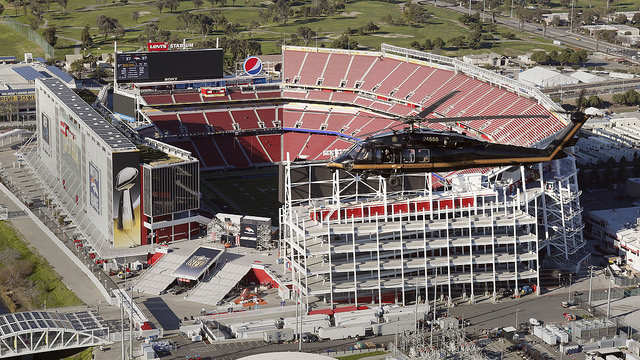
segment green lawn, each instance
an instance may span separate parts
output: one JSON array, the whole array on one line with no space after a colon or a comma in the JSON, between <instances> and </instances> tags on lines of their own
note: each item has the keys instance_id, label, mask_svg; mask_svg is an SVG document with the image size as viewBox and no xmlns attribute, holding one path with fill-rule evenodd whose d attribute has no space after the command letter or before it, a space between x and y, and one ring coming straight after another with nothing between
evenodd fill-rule
<instances>
[{"instance_id":1,"label":"green lawn","mask_svg":"<svg viewBox=\"0 0 640 360\"><path fill-rule=\"evenodd\" d=\"M47 307L53 308L82 305L82 301L72 292L65 286L60 277L53 269L45 259L32 249L23 241L22 236L13 229L8 222L0 222L0 251L9 248L16 249L23 258L31 261L34 265L33 272L27 277L34 285L36 291L31 299L31 306L34 308L40 308L46 299Z\"/></svg>"},{"instance_id":2,"label":"green lawn","mask_svg":"<svg viewBox=\"0 0 640 360\"><path fill-rule=\"evenodd\" d=\"M365 358L370 357L383 355L388 353L385 351L376 351L374 352L367 353L348 355L349 356L338 357L335 359L344 360L356 360Z\"/></svg>"},{"instance_id":3,"label":"green lawn","mask_svg":"<svg viewBox=\"0 0 640 360\"><path fill-rule=\"evenodd\" d=\"M34 43L25 36L13 30L4 24L0 24L0 55L5 56L16 56L19 60L24 59L24 53L31 52L35 58L35 56L40 56L44 57L44 52Z\"/></svg>"},{"instance_id":4,"label":"green lawn","mask_svg":"<svg viewBox=\"0 0 640 360\"><path fill-rule=\"evenodd\" d=\"M318 45L330 46L334 39L344 32L346 28L359 28L371 20L381 28L378 32L354 37L361 47L371 49L379 49L382 42L408 48L413 41L423 42L427 39L433 40L439 37L446 41L454 37L468 34L468 29L457 21L461 14L427 5L426 8L432 15L427 24L412 26L384 23L382 19L384 15L391 15L397 23L401 16L401 2L394 0L388 2L367 0L347 2L343 12L332 16L325 16L305 19L293 17L285 24L269 23L252 31L246 30L251 20L258 20L257 14L261 4L251 0L238 0L233 7L230 2L225 6L213 6L207 1L197 12L210 13L211 10L221 11L227 20L238 23L246 29L236 37L256 39L261 42L264 54L280 53L280 49L276 47L276 41L296 32L298 27L307 26L319 33ZM185 11L196 12L192 1L181 1L178 9L170 13L166 8L160 13L155 6L155 2L129 2L125 5L119 2L100 4L85 0L70 0L66 12L57 5L52 5L44 16L49 24L57 27L59 37L55 55L59 59L74 52L75 42L69 39L80 40L83 27L88 25L95 43L86 52L107 52L113 49L113 38L106 39L98 33L97 18L99 14L115 18L127 29L124 38L118 39L118 46L120 50L131 51L145 48L145 44L138 41L138 37L144 29L147 23L153 22L161 29L168 30L179 39L197 42L201 40L200 36L189 31L179 30L178 15ZM480 50L461 49L457 51L450 49L443 53L450 55L495 51L507 55L511 55L529 51L533 48L548 48L542 45L503 43L498 42L494 45L488 43ZM5 36L13 41L0 41L0 48L20 53L17 46L25 46L23 41L15 40L5 32ZM29 24L31 15L26 16L20 9L15 20ZM207 36L210 40L224 35L220 29ZM300 7L309 3L294 2L292 6L293 14ZM135 12L141 13L140 19L135 23L131 14ZM6 8L5 15L14 16L14 8ZM550 44L549 40L536 39L534 40ZM513 31L506 29L498 28L500 32ZM596 4L605 0L592 0ZM577 0L586 4L588 0Z\"/></svg>"}]
</instances>

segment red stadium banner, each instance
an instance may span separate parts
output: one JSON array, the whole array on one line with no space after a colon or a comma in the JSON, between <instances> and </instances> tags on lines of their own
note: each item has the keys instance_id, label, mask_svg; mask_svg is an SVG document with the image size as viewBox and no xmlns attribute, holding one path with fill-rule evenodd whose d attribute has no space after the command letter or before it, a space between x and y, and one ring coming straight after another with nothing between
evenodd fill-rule
<instances>
[{"instance_id":1,"label":"red stadium banner","mask_svg":"<svg viewBox=\"0 0 640 360\"><path fill-rule=\"evenodd\" d=\"M169 48L169 43L167 42L149 42L147 43L148 47L148 50L151 51L167 51Z\"/></svg>"}]
</instances>

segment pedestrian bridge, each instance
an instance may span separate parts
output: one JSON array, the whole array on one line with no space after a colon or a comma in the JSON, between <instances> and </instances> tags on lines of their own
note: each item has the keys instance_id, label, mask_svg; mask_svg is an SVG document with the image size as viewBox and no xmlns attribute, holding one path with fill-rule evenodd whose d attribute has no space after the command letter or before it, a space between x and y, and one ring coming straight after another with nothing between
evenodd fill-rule
<instances>
[{"instance_id":1,"label":"pedestrian bridge","mask_svg":"<svg viewBox=\"0 0 640 360\"><path fill-rule=\"evenodd\" d=\"M98 314L93 311L86 311L70 313L59 313L55 311L32 311L0 315L0 358L6 358L46 352L103 345L109 343L109 328Z\"/></svg>"}]
</instances>

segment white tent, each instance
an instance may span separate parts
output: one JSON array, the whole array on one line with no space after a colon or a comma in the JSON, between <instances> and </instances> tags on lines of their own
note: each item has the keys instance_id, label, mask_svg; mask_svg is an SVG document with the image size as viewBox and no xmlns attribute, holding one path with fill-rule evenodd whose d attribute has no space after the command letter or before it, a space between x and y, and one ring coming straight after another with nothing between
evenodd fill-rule
<instances>
[{"instance_id":1,"label":"white tent","mask_svg":"<svg viewBox=\"0 0 640 360\"><path fill-rule=\"evenodd\" d=\"M590 73L585 71L578 71L568 75L573 78L578 80L583 83L590 83L601 82L606 81L606 79L602 77Z\"/></svg>"},{"instance_id":2,"label":"white tent","mask_svg":"<svg viewBox=\"0 0 640 360\"><path fill-rule=\"evenodd\" d=\"M579 83L579 80L562 74L558 72L538 66L527 70L520 73L518 78L519 80L536 86L547 87L551 87L565 85L571 85Z\"/></svg>"},{"instance_id":3,"label":"white tent","mask_svg":"<svg viewBox=\"0 0 640 360\"><path fill-rule=\"evenodd\" d=\"M586 114L589 115L601 116L605 116L606 114L607 113L603 110L594 107L590 107L584 110L585 115Z\"/></svg>"}]
</instances>

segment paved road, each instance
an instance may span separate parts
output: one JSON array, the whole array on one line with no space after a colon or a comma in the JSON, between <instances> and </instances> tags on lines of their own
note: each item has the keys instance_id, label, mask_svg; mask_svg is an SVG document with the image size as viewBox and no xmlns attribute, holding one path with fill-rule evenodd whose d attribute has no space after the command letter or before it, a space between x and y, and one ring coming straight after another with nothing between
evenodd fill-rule
<instances>
[{"instance_id":1,"label":"paved road","mask_svg":"<svg viewBox=\"0 0 640 360\"><path fill-rule=\"evenodd\" d=\"M631 61L631 55L636 55L637 51L628 49L618 45L601 42L597 43L596 40L587 36L580 34L571 33L568 28L560 28L548 26L545 32L541 24L524 23L521 30L519 26L517 17L496 16L496 22L503 25L542 37L544 32L544 37L562 42L566 45L570 45L589 50L600 51L617 56L624 57ZM469 9L464 7L443 2L437 2L437 6L464 14L469 14ZM417 1L424 4L434 4L430 1ZM472 15L478 11L471 10ZM491 14L486 14L488 19Z\"/></svg>"}]
</instances>

